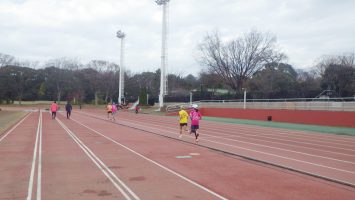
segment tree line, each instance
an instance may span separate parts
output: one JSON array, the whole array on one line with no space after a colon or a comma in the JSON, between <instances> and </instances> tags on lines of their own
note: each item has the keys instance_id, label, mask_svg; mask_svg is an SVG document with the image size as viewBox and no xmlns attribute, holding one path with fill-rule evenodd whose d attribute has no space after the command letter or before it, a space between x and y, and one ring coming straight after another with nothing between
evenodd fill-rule
<instances>
[{"instance_id":1,"label":"tree line","mask_svg":"<svg viewBox=\"0 0 355 200\"><path fill-rule=\"evenodd\" d=\"M240 37L230 41L223 41L218 33L208 34L199 45L199 61L204 67L197 76L191 75L168 74L168 94L165 98L166 101L189 101L189 95L192 91L195 100L206 99L240 99L244 90L248 90L248 98L261 99L294 98L313 98L325 91L335 97L351 97L355 95L355 75L354 54L326 56L319 58L314 67L307 71L295 68L286 62L287 56L277 48L276 38L268 33L262 33L254 30ZM49 60L43 65L39 66L38 62L19 61L13 56L0 53L0 103L11 103L15 101L34 100L49 100L64 101L69 100L84 103L98 104L113 101L117 102L119 79L119 65L103 60L93 60L85 64L81 63L78 59L68 58L60 58ZM140 97L143 102L155 103L158 99L160 83L160 69L153 72L132 73L128 71L125 75L125 98L129 101L135 101ZM146 99L148 93L150 98Z\"/></svg>"}]
</instances>

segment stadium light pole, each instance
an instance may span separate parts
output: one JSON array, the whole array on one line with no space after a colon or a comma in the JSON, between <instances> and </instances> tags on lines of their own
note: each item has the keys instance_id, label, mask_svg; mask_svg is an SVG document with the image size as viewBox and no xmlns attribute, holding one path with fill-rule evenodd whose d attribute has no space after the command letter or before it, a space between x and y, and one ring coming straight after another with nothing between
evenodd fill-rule
<instances>
[{"instance_id":1,"label":"stadium light pole","mask_svg":"<svg viewBox=\"0 0 355 200\"><path fill-rule=\"evenodd\" d=\"M120 30L118 31L116 36L120 39L121 39L121 50L120 61L120 65L119 80L120 78L119 85L119 91L118 100L118 104L121 104L122 102L122 96L124 96L124 45L125 33Z\"/></svg>"},{"instance_id":2,"label":"stadium light pole","mask_svg":"<svg viewBox=\"0 0 355 200\"><path fill-rule=\"evenodd\" d=\"M167 80L166 76L167 60L167 5L169 1L170 0L155 0L155 1L159 6L161 5L163 6L162 25L162 39L161 58L161 74L160 85L159 104L160 110L162 109L164 102L164 97L167 93Z\"/></svg>"}]
</instances>

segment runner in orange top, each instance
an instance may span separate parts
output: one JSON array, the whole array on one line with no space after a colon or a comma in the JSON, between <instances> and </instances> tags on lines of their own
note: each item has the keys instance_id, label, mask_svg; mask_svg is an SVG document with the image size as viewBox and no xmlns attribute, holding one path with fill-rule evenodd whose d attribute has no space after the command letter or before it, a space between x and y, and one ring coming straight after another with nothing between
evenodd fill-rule
<instances>
[{"instance_id":1,"label":"runner in orange top","mask_svg":"<svg viewBox=\"0 0 355 200\"><path fill-rule=\"evenodd\" d=\"M58 104L57 106L56 101L54 101L51 105L50 109L52 114L52 119L55 119L57 110L58 110Z\"/></svg>"}]
</instances>

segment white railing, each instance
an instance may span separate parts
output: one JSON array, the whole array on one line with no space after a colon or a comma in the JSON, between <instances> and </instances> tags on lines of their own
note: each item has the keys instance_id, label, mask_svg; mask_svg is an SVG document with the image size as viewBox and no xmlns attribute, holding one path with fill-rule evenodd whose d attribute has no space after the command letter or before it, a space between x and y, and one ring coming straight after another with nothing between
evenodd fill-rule
<instances>
[{"instance_id":1,"label":"white railing","mask_svg":"<svg viewBox=\"0 0 355 200\"><path fill-rule=\"evenodd\" d=\"M247 99L246 104L246 109L278 109L301 110L313 110L336 111L347 111L351 112L355 111L355 104L354 97L349 97L345 98L340 98L318 99L307 99L303 98L283 99ZM243 99L237 99L235 100L205 100L192 102L203 108L244 108L244 103ZM177 111L181 105L188 107L191 105L188 103L168 103L167 112L172 112Z\"/></svg>"}]
</instances>

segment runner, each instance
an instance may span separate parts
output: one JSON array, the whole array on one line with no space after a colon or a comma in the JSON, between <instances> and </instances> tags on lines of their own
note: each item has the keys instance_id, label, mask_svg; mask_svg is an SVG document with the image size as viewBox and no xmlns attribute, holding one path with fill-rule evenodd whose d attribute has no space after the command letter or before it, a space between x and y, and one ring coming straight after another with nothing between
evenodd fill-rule
<instances>
[{"instance_id":1,"label":"runner","mask_svg":"<svg viewBox=\"0 0 355 200\"><path fill-rule=\"evenodd\" d=\"M192 106L193 110L190 112L191 126L191 132L194 133L196 138L195 141L198 142L198 138L199 134L197 130L199 129L199 120L203 119L202 118L202 117L198 109L198 105L194 104Z\"/></svg>"},{"instance_id":2,"label":"runner","mask_svg":"<svg viewBox=\"0 0 355 200\"><path fill-rule=\"evenodd\" d=\"M68 101L65 107L66 109L67 115L67 119L70 119L72 108L72 104L71 106L70 101Z\"/></svg>"},{"instance_id":3,"label":"runner","mask_svg":"<svg viewBox=\"0 0 355 200\"><path fill-rule=\"evenodd\" d=\"M189 131L187 129L188 113L185 111L183 106L180 107L179 116L180 130L180 134L179 136L181 139L182 135L182 130L185 125L185 131Z\"/></svg>"},{"instance_id":4,"label":"runner","mask_svg":"<svg viewBox=\"0 0 355 200\"><path fill-rule=\"evenodd\" d=\"M57 110L58 110L58 106L55 100L51 105L50 109L52 114L52 119L55 119Z\"/></svg>"},{"instance_id":5,"label":"runner","mask_svg":"<svg viewBox=\"0 0 355 200\"><path fill-rule=\"evenodd\" d=\"M112 118L115 122L115 116L117 111L117 107L115 103L113 101L112 108Z\"/></svg>"},{"instance_id":6,"label":"runner","mask_svg":"<svg viewBox=\"0 0 355 200\"><path fill-rule=\"evenodd\" d=\"M107 111L107 115L109 120L111 120L110 116L112 113L112 107L111 103L108 103L107 108L106 106Z\"/></svg>"},{"instance_id":7,"label":"runner","mask_svg":"<svg viewBox=\"0 0 355 200\"><path fill-rule=\"evenodd\" d=\"M135 109L135 113L138 114L140 107L139 109L139 105L136 105Z\"/></svg>"}]
</instances>

